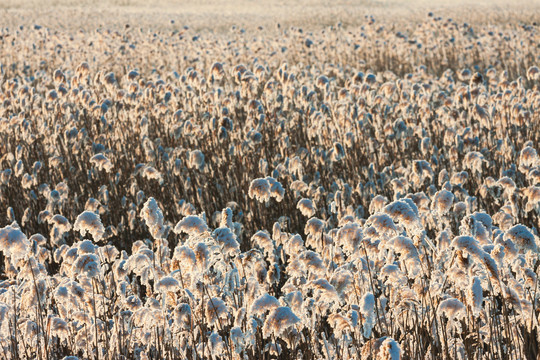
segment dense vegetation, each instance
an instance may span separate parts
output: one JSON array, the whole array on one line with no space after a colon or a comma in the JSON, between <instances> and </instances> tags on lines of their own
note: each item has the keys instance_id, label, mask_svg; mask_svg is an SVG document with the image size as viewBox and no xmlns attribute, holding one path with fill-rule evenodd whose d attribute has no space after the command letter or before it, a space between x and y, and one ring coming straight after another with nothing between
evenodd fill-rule
<instances>
[{"instance_id":1,"label":"dense vegetation","mask_svg":"<svg viewBox=\"0 0 540 360\"><path fill-rule=\"evenodd\" d=\"M426 359L536 359L538 355L538 233L540 209L540 104L539 33L535 23L468 24L431 14L420 23L380 23L370 16L359 26L334 26L311 31L293 26L247 30L234 27L225 33L197 32L182 26L149 31L134 25L105 29L75 31L37 26L0 29L0 210L0 243L2 275L0 286L0 359L111 359L126 358L192 359L319 358Z\"/></svg>"}]
</instances>

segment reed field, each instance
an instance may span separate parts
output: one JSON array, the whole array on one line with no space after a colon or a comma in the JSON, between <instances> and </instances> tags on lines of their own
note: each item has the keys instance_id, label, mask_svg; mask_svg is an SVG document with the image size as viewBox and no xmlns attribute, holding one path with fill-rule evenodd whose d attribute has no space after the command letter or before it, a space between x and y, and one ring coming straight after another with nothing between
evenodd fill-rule
<instances>
[{"instance_id":1,"label":"reed field","mask_svg":"<svg viewBox=\"0 0 540 360\"><path fill-rule=\"evenodd\" d=\"M186 1L98 0L0 1L0 359L76 360L149 359L265 360L270 359L439 359L540 360L540 156L540 2L461 1L449 6L441 1L325 1L271 2L206 0L196 5Z\"/></svg>"}]
</instances>

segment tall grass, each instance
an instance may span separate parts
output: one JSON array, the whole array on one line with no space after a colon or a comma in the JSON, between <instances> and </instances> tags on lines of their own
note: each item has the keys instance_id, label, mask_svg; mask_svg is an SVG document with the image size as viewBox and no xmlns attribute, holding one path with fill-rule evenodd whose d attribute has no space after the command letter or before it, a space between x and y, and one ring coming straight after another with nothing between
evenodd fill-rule
<instances>
[{"instance_id":1,"label":"tall grass","mask_svg":"<svg viewBox=\"0 0 540 360\"><path fill-rule=\"evenodd\" d=\"M318 29L281 26L271 30L232 28L225 33L199 32L174 24L167 30L128 26L78 30L29 26L1 28L0 145L0 266L0 359L116 359L120 358L193 359L319 358L367 359L536 359L538 355L538 233L540 202L538 28L534 23L468 23L431 14L419 22L391 21L368 16L358 26L337 25Z\"/></svg>"}]
</instances>

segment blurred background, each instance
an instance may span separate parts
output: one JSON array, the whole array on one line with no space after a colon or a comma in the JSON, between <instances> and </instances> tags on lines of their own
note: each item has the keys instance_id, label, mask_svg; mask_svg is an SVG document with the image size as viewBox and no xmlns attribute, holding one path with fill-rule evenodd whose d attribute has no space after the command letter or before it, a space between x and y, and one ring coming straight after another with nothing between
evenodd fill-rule
<instances>
[{"instance_id":1,"label":"blurred background","mask_svg":"<svg viewBox=\"0 0 540 360\"><path fill-rule=\"evenodd\" d=\"M265 1L243 0L202 0L198 1L172 0L0 0L0 18L5 26L38 23L43 26L83 28L87 27L123 25L127 22L142 26L146 25L170 27L187 25L198 30L224 30L233 25L246 28L264 26L272 29L275 24L301 26L308 28L317 28L340 23L345 26L352 26L365 23L365 15L374 15L378 21L422 21L430 10L438 16L452 17L463 22L475 22L479 23L509 21L534 21L539 18L540 0L478 0L474 1L466 0L445 1L441 0L338 0L334 1L322 0L299 0L295 1L275 0Z\"/></svg>"}]
</instances>

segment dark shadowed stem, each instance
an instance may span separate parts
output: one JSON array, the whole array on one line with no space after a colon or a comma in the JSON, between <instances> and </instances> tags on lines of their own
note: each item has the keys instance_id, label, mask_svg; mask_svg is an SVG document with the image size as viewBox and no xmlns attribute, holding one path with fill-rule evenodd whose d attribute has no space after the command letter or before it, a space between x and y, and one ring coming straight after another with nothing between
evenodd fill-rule
<instances>
[{"instance_id":1,"label":"dark shadowed stem","mask_svg":"<svg viewBox=\"0 0 540 360\"><path fill-rule=\"evenodd\" d=\"M217 329L220 331L224 330L221 320L216 310L217 310L213 302L212 298L207 289L205 285L203 285L203 288L209 298L209 300L211 304L217 319L218 319L219 328ZM228 338L223 341L225 342L229 360L232 360L232 356L231 351L229 347L229 340Z\"/></svg>"},{"instance_id":2,"label":"dark shadowed stem","mask_svg":"<svg viewBox=\"0 0 540 360\"><path fill-rule=\"evenodd\" d=\"M95 288L95 281L96 280L92 279L92 293L93 301L92 301L94 316L94 322L95 336L96 356L97 360L99 360L99 340L98 336L97 315L96 309Z\"/></svg>"},{"instance_id":3,"label":"dark shadowed stem","mask_svg":"<svg viewBox=\"0 0 540 360\"><path fill-rule=\"evenodd\" d=\"M29 266L31 271L37 299L38 303L38 307L39 311L38 318L43 334L44 339L45 359L49 360L48 341L48 337L47 332L44 326L43 315L43 308L41 302L39 291L33 267L30 261L29 260L28 265ZM38 346L39 344L39 339L38 341Z\"/></svg>"},{"instance_id":4,"label":"dark shadowed stem","mask_svg":"<svg viewBox=\"0 0 540 360\"><path fill-rule=\"evenodd\" d=\"M376 303L379 301L377 296L376 298L375 293L375 289L369 261L369 259L365 246L366 245L362 243L368 269L368 273L370 282L370 284L375 301L375 309L377 317L377 322L382 333L384 331L381 323L378 306L380 306ZM388 333L388 327L386 323L385 324L386 329L386 333ZM386 318L385 317L385 321L386 322Z\"/></svg>"}]
</instances>

